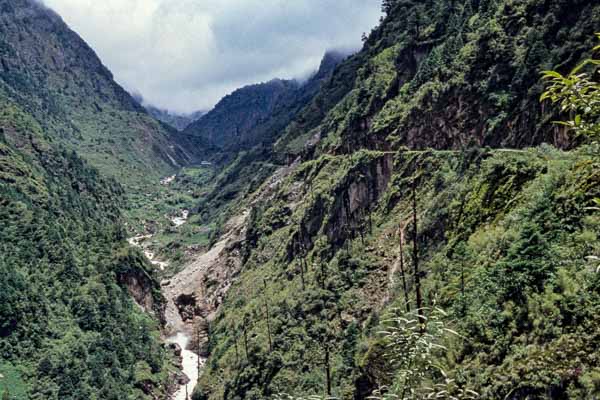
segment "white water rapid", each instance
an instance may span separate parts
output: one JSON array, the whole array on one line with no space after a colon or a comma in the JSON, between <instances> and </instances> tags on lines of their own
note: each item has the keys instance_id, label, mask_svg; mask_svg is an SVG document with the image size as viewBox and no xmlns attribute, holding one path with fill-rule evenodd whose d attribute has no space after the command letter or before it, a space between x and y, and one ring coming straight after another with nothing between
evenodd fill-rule
<instances>
[{"instance_id":1,"label":"white water rapid","mask_svg":"<svg viewBox=\"0 0 600 400\"><path fill-rule=\"evenodd\" d=\"M189 339L183 332L179 332L167 339L167 343L176 343L181 347L182 351L183 371L190 381L187 385L182 385L178 391L171 397L171 400L189 400L196 385L199 377L198 372L198 368L199 358L197 354L187 349L189 343ZM204 361L200 358L200 367L202 367ZM186 393L188 397L186 398Z\"/></svg>"}]
</instances>

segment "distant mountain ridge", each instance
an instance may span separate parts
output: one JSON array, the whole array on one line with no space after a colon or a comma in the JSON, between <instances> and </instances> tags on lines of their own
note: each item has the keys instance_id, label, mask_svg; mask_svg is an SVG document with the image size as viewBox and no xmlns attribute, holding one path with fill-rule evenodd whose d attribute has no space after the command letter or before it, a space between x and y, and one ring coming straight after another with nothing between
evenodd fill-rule
<instances>
[{"instance_id":1,"label":"distant mountain ridge","mask_svg":"<svg viewBox=\"0 0 600 400\"><path fill-rule=\"evenodd\" d=\"M198 111L188 114L177 113L155 107L150 105L146 105L145 108L150 115L156 119L180 131L184 130L191 124L199 119L206 114L206 111Z\"/></svg>"},{"instance_id":2,"label":"distant mountain ridge","mask_svg":"<svg viewBox=\"0 0 600 400\"><path fill-rule=\"evenodd\" d=\"M329 78L336 66L348 56L341 52L328 52L324 57L318 70L307 82L301 83L295 80L275 79L265 83L250 85L237 90L222 99L212 110L190 125L183 131L183 135L209 145L221 151L235 153L241 150L248 150L259 144L272 144L278 136L294 117L314 96L319 90L324 81Z\"/></svg>"}]
</instances>

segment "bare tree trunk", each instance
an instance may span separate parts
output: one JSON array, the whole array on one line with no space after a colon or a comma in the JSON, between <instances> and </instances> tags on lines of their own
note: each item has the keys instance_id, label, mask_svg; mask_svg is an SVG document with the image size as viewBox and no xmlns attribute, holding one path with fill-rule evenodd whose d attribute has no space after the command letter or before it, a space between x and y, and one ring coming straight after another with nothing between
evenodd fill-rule
<instances>
[{"instance_id":1,"label":"bare tree trunk","mask_svg":"<svg viewBox=\"0 0 600 400\"><path fill-rule=\"evenodd\" d=\"M404 231L405 227L404 225L400 227L399 232L400 257L400 263L401 277L402 281L406 307L407 312L410 312L410 303L408 290L407 286L405 270L404 265Z\"/></svg>"},{"instance_id":2,"label":"bare tree trunk","mask_svg":"<svg viewBox=\"0 0 600 400\"><path fill-rule=\"evenodd\" d=\"M244 336L244 343L245 351L247 362L249 362L248 344L247 329L247 320L245 317L244 320L243 332Z\"/></svg>"},{"instance_id":3,"label":"bare tree trunk","mask_svg":"<svg viewBox=\"0 0 600 400\"><path fill-rule=\"evenodd\" d=\"M301 255L300 265L301 281L302 289L304 292L305 288L305 272L307 271L306 264L307 249L304 242L304 236L301 225L299 228L299 251Z\"/></svg>"},{"instance_id":4,"label":"bare tree trunk","mask_svg":"<svg viewBox=\"0 0 600 400\"><path fill-rule=\"evenodd\" d=\"M325 290L325 264L322 260L320 263L321 268L321 274L320 272L321 277L320 281L321 289Z\"/></svg>"},{"instance_id":5,"label":"bare tree trunk","mask_svg":"<svg viewBox=\"0 0 600 400\"><path fill-rule=\"evenodd\" d=\"M465 296L465 285L464 264L464 260L461 260L461 309L462 315L465 315L466 313L467 306Z\"/></svg>"},{"instance_id":6,"label":"bare tree trunk","mask_svg":"<svg viewBox=\"0 0 600 400\"><path fill-rule=\"evenodd\" d=\"M412 185L413 230L413 254L414 274L416 298L416 303L420 324L423 325L425 321L425 318L423 314L423 303L421 289L419 262L418 235L418 225L416 191L416 179L414 179Z\"/></svg>"},{"instance_id":7,"label":"bare tree trunk","mask_svg":"<svg viewBox=\"0 0 600 400\"><path fill-rule=\"evenodd\" d=\"M304 260L303 258L300 262L301 283L302 291L306 290L305 289L305 284L304 267Z\"/></svg>"},{"instance_id":8,"label":"bare tree trunk","mask_svg":"<svg viewBox=\"0 0 600 400\"><path fill-rule=\"evenodd\" d=\"M239 358L238 341L238 335L236 331L235 343L235 347L236 361L236 366L239 366Z\"/></svg>"},{"instance_id":9,"label":"bare tree trunk","mask_svg":"<svg viewBox=\"0 0 600 400\"><path fill-rule=\"evenodd\" d=\"M267 329L268 335L269 351L272 352L272 339L271 334L270 321L269 308L267 298L267 285L266 280L263 280L264 288L264 298L266 314Z\"/></svg>"},{"instance_id":10,"label":"bare tree trunk","mask_svg":"<svg viewBox=\"0 0 600 400\"><path fill-rule=\"evenodd\" d=\"M465 292L465 286L464 267L464 262L461 262L461 295L463 298L464 300Z\"/></svg>"},{"instance_id":11,"label":"bare tree trunk","mask_svg":"<svg viewBox=\"0 0 600 400\"><path fill-rule=\"evenodd\" d=\"M200 376L201 365L200 358L200 328L199 323L196 327L197 345L197 357L198 355L197 362L197 366L198 376Z\"/></svg>"},{"instance_id":12,"label":"bare tree trunk","mask_svg":"<svg viewBox=\"0 0 600 400\"><path fill-rule=\"evenodd\" d=\"M327 396L331 396L332 392L331 387L331 374L330 357L329 346L327 343L325 346L325 362L326 374L326 378Z\"/></svg>"}]
</instances>

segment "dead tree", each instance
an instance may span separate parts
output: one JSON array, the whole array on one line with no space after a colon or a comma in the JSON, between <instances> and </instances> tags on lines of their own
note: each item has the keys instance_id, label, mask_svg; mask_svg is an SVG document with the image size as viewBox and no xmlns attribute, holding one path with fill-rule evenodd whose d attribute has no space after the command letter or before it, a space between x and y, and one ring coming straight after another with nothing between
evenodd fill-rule
<instances>
[{"instance_id":1,"label":"dead tree","mask_svg":"<svg viewBox=\"0 0 600 400\"><path fill-rule=\"evenodd\" d=\"M300 255L301 255L300 265L301 283L303 292L305 289L305 280L306 262L307 250L304 241L304 236L302 232L302 227L300 227L299 232L299 242L298 246Z\"/></svg>"},{"instance_id":2,"label":"dead tree","mask_svg":"<svg viewBox=\"0 0 600 400\"><path fill-rule=\"evenodd\" d=\"M405 298L406 310L409 314L410 310L410 303L405 271L404 262L404 232L406 225L401 225L399 229L399 257L401 276L404 294Z\"/></svg>"},{"instance_id":3,"label":"dead tree","mask_svg":"<svg viewBox=\"0 0 600 400\"><path fill-rule=\"evenodd\" d=\"M243 327L244 345L245 353L247 362L249 362L248 343L247 326L248 328L248 320L247 316L245 316L243 322Z\"/></svg>"},{"instance_id":4,"label":"dead tree","mask_svg":"<svg viewBox=\"0 0 600 400\"><path fill-rule=\"evenodd\" d=\"M238 334L236 331L235 340L235 348L236 362L236 366L239 366L240 362L239 363L239 358L238 341Z\"/></svg>"},{"instance_id":5,"label":"dead tree","mask_svg":"<svg viewBox=\"0 0 600 400\"><path fill-rule=\"evenodd\" d=\"M264 297L265 307L266 317L267 329L268 337L269 351L272 352L272 341L270 323L269 307L267 297L267 285L266 280L263 280L264 288Z\"/></svg>"},{"instance_id":6,"label":"dead tree","mask_svg":"<svg viewBox=\"0 0 600 400\"><path fill-rule=\"evenodd\" d=\"M201 352L200 345L201 347L200 336L200 326L201 325L197 324L196 329L197 350L197 366L198 376L200 376L201 366L201 361L200 356Z\"/></svg>"},{"instance_id":7,"label":"dead tree","mask_svg":"<svg viewBox=\"0 0 600 400\"><path fill-rule=\"evenodd\" d=\"M325 345L325 362L326 382L326 386L327 394L330 398L332 394L331 385L331 374L330 355L329 346L326 342Z\"/></svg>"},{"instance_id":8,"label":"dead tree","mask_svg":"<svg viewBox=\"0 0 600 400\"><path fill-rule=\"evenodd\" d=\"M423 311L423 302L421 290L421 277L419 267L419 259L418 236L418 219L417 214L418 210L416 196L416 179L413 179L412 186L412 202L413 224L413 255L414 277L416 300L416 306L420 324L424 327L425 319Z\"/></svg>"}]
</instances>

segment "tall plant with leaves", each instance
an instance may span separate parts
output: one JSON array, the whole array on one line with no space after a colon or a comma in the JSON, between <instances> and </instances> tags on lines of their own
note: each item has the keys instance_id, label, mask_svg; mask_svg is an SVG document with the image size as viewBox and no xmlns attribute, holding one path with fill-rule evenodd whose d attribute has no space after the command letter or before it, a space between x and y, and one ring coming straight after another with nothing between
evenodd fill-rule
<instances>
[{"instance_id":1,"label":"tall plant with leaves","mask_svg":"<svg viewBox=\"0 0 600 400\"><path fill-rule=\"evenodd\" d=\"M543 77L548 83L547 90L541 95L541 102L549 100L554 104L560 105L561 111L570 113L571 119L566 121L555 121L560 125L567 126L569 130L578 135L586 135L596 142L600 137L600 59L594 57L600 50L600 44L592 49L592 58L586 59L565 77L556 71L543 71ZM600 256L589 256L587 260L596 264L596 272L600 272ZM594 198L594 205L588 208L600 212L600 198ZM600 32L595 35L600 41Z\"/></svg>"},{"instance_id":2,"label":"tall plant with leaves","mask_svg":"<svg viewBox=\"0 0 600 400\"><path fill-rule=\"evenodd\" d=\"M577 135L583 135L596 140L600 137L600 84L598 77L600 66L600 61L593 54L592 58L587 59L577 66L567 76L555 71L542 71L543 78L547 83L546 91L541 96L541 101L548 101L559 106L561 111L569 114L569 119L565 121L555 121L555 123L566 127ZM600 51L600 44L591 50L594 54ZM600 33L595 35L600 39Z\"/></svg>"},{"instance_id":3,"label":"tall plant with leaves","mask_svg":"<svg viewBox=\"0 0 600 400\"><path fill-rule=\"evenodd\" d=\"M448 350L443 343L451 336L459 337L458 333L448 328L444 321L448 315L439 307L433 307L402 314L400 309L393 310L393 316L384 321L387 330L382 331L387 349L386 357L389 368L393 371L393 384L389 387L383 387L375 392L369 399L378 400L466 399L475 399L479 397L477 393L457 385L454 380L449 378L444 369L438 362Z\"/></svg>"}]
</instances>

